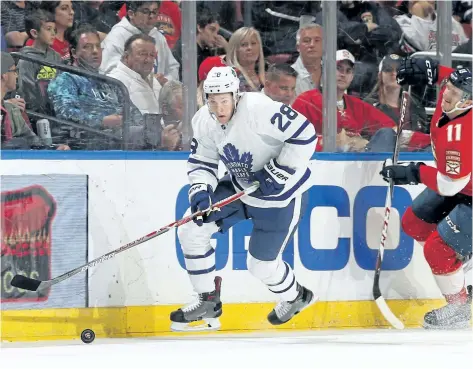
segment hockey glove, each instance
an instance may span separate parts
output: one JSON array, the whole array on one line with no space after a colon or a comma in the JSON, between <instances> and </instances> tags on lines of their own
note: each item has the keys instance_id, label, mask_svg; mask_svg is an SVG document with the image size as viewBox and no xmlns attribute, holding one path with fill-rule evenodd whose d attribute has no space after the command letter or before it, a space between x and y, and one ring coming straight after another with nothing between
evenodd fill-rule
<instances>
[{"instance_id":1,"label":"hockey glove","mask_svg":"<svg viewBox=\"0 0 473 369\"><path fill-rule=\"evenodd\" d=\"M262 169L256 172L252 173L251 178L250 176L251 181L258 181L260 185L258 190L254 194L258 198L258 192L264 196L271 196L276 195L282 192L286 183L295 171L289 168L283 168L279 165L275 164L275 160L271 159ZM288 172L291 171L292 173Z\"/></svg>"},{"instance_id":2,"label":"hockey glove","mask_svg":"<svg viewBox=\"0 0 473 369\"><path fill-rule=\"evenodd\" d=\"M208 210L211 206L213 202L213 191L211 186L201 183L196 184L192 185L188 192L190 205L191 205L191 212L194 213L198 211L203 211ZM211 221L205 216L194 217L193 221L199 226L203 226L204 220L207 222Z\"/></svg>"},{"instance_id":3,"label":"hockey glove","mask_svg":"<svg viewBox=\"0 0 473 369\"><path fill-rule=\"evenodd\" d=\"M397 72L397 83L400 85L427 85L432 86L438 81L438 62L428 57L423 58L405 58L401 60Z\"/></svg>"},{"instance_id":4,"label":"hockey glove","mask_svg":"<svg viewBox=\"0 0 473 369\"><path fill-rule=\"evenodd\" d=\"M412 162L408 163L403 163L392 165L392 159L386 160L380 173L385 181L393 180L393 185L416 185L420 183L420 174L419 170L421 165L426 165L422 162L416 163Z\"/></svg>"}]
</instances>

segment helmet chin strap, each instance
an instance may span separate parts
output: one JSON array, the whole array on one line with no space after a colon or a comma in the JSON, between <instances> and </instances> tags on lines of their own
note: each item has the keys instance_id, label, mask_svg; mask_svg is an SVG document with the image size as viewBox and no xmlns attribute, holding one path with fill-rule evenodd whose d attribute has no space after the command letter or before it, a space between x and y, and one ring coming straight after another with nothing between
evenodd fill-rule
<instances>
[{"instance_id":1,"label":"helmet chin strap","mask_svg":"<svg viewBox=\"0 0 473 369\"><path fill-rule=\"evenodd\" d=\"M460 107L458 106L467 100L463 98L461 100L456 103L454 108L452 110L448 111L445 111L442 107L442 112L446 114L450 114L457 111L465 111L472 108L473 106L473 104L471 104L465 107Z\"/></svg>"}]
</instances>

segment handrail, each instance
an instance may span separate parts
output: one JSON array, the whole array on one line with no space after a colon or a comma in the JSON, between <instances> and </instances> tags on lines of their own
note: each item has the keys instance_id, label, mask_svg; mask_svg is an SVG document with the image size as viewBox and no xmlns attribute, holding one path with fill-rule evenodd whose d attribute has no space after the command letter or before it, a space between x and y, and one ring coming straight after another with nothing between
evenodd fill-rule
<instances>
[{"instance_id":1,"label":"handrail","mask_svg":"<svg viewBox=\"0 0 473 369\"><path fill-rule=\"evenodd\" d=\"M452 53L451 56L452 60L465 61L473 62L473 55L469 54L459 53ZM411 57L422 56L427 56L435 58L437 58L437 55L435 51L420 51L412 54Z\"/></svg>"},{"instance_id":2,"label":"handrail","mask_svg":"<svg viewBox=\"0 0 473 369\"><path fill-rule=\"evenodd\" d=\"M124 84L119 80L96 73L91 72L83 68L79 68L74 66L70 66L39 58L19 52L11 52L12 57L35 63L57 69L58 70L67 72L92 79L95 79L109 84L118 86L123 96L123 123L122 138L117 138L122 141L122 149L126 151L130 136L129 131L129 119L131 115L130 112L131 103L129 98L128 91ZM76 128L78 128L79 124L60 119L60 123ZM95 133L98 133L96 129L84 125L80 125L81 129ZM45 119L57 120L57 118L47 115L49 116L44 116ZM111 136L110 134L103 132L101 134L107 137Z\"/></svg>"}]
</instances>

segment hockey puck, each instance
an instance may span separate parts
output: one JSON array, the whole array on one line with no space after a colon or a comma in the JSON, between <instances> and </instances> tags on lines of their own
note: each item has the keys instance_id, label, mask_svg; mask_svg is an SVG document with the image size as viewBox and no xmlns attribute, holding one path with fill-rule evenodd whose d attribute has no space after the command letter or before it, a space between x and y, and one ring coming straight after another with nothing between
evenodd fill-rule
<instances>
[{"instance_id":1,"label":"hockey puck","mask_svg":"<svg viewBox=\"0 0 473 369\"><path fill-rule=\"evenodd\" d=\"M81 339L84 343L88 344L94 341L95 337L95 334L93 330L89 329L85 329L81 334Z\"/></svg>"}]
</instances>

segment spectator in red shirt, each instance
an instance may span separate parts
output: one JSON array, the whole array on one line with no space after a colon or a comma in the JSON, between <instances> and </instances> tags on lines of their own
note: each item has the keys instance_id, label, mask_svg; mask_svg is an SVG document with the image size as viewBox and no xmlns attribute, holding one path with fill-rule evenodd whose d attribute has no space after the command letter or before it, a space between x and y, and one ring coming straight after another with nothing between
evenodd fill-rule
<instances>
[{"instance_id":1,"label":"spectator in red shirt","mask_svg":"<svg viewBox=\"0 0 473 369\"><path fill-rule=\"evenodd\" d=\"M166 39L170 49L173 50L175 46L181 35L181 26L182 20L181 11L179 7L175 2L169 0L165 0L160 2L159 10L156 27L160 32L162 32Z\"/></svg>"},{"instance_id":2,"label":"spectator in red shirt","mask_svg":"<svg viewBox=\"0 0 473 369\"><path fill-rule=\"evenodd\" d=\"M337 66L337 141L337 151L366 151L368 143L377 131L383 128L389 128L391 132L396 124L387 116L371 105L353 96L347 95L346 91L353 80L355 60L352 54L347 50L338 50L336 54ZM322 95L320 91L314 89L305 92L297 97L292 107L307 117L315 127L317 133L323 137L323 106ZM368 149L375 151L389 151L390 148L384 150L384 136L378 138ZM320 137L317 146L316 151L321 150L323 143L322 137Z\"/></svg>"},{"instance_id":3,"label":"spectator in red shirt","mask_svg":"<svg viewBox=\"0 0 473 369\"><path fill-rule=\"evenodd\" d=\"M72 27L74 18L74 11L72 5L72 1L68 0L61 1L42 1L40 8L54 15L56 27L56 36L51 47L53 50L60 54L62 60L69 61L71 60L69 44L65 37L65 33L68 28ZM32 46L34 41L30 39L26 42L26 46Z\"/></svg>"}]
</instances>

